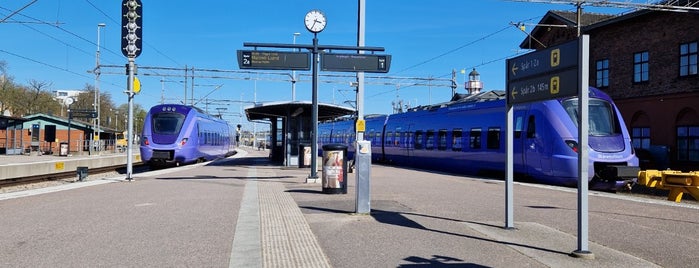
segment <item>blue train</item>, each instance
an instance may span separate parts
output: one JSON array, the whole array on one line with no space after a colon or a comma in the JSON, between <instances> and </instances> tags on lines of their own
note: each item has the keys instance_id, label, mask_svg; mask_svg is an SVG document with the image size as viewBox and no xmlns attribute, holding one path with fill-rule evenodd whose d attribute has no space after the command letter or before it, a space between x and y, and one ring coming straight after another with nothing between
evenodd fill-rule
<instances>
[{"instance_id":1,"label":"blue train","mask_svg":"<svg viewBox=\"0 0 699 268\"><path fill-rule=\"evenodd\" d=\"M365 140L371 141L373 160L387 162L402 166L464 174L504 176L506 165L506 101L505 91L487 91L472 95L457 95L450 102L413 108L406 112L388 115L373 115L365 117L366 127ZM572 97L513 106L514 124L513 158L515 178L523 180L555 185L574 186L578 183L577 97ZM630 189L637 176L639 162L632 147L630 137L620 113L610 97L598 89L590 88L589 113L589 182L592 189L609 190ZM346 119L319 124L319 144L339 143L348 145L348 153L351 158L354 152L355 130L355 119Z\"/></svg>"},{"instance_id":2,"label":"blue train","mask_svg":"<svg viewBox=\"0 0 699 268\"><path fill-rule=\"evenodd\" d=\"M147 114L144 123L141 140L140 151L142 160L152 166L158 166L170 164L179 165L212 160L218 158L229 156L234 154L235 132L226 121L210 115L195 107L173 104L164 104L152 107Z\"/></svg>"}]
</instances>

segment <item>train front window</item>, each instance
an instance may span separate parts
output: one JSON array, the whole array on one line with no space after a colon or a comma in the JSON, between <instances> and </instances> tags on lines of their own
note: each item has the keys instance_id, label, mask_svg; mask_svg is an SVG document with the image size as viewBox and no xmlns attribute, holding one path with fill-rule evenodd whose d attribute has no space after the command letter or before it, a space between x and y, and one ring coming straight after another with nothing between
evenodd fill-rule
<instances>
[{"instance_id":1,"label":"train front window","mask_svg":"<svg viewBox=\"0 0 699 268\"><path fill-rule=\"evenodd\" d=\"M159 113L154 115L152 119L153 123L152 125L154 134L169 135L178 135L185 119L185 115L176 113Z\"/></svg>"},{"instance_id":2,"label":"train front window","mask_svg":"<svg viewBox=\"0 0 699 268\"><path fill-rule=\"evenodd\" d=\"M617 119L614 115L614 111L612 105L606 101L598 99L590 99L589 104L588 117L589 135L594 136L607 136L620 133L621 131ZM577 127L578 125L578 99L570 99L562 102L564 108Z\"/></svg>"}]
</instances>

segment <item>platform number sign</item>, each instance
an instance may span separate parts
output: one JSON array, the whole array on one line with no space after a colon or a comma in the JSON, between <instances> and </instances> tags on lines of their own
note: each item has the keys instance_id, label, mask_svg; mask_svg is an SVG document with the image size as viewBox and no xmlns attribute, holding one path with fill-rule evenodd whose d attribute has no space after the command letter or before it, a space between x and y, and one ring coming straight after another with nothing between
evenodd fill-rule
<instances>
[{"instance_id":1,"label":"platform number sign","mask_svg":"<svg viewBox=\"0 0 699 268\"><path fill-rule=\"evenodd\" d=\"M250 67L252 62L251 61L251 53L253 53L249 51L245 51L243 52L242 53L242 60L241 65L245 67Z\"/></svg>"}]
</instances>

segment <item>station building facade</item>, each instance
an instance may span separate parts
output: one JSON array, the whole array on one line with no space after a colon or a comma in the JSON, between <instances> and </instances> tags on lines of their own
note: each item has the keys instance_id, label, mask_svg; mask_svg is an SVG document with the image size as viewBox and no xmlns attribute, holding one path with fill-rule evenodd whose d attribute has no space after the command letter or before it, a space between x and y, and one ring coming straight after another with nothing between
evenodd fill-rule
<instances>
[{"instance_id":1,"label":"station building facade","mask_svg":"<svg viewBox=\"0 0 699 268\"><path fill-rule=\"evenodd\" d=\"M603 90L613 98L626 122L626 126L632 135L632 142L641 160L642 168L672 169L687 171L699 171L699 75L698 71L699 13L642 10L620 15L611 15L582 13L581 32L590 36L589 85ZM542 49L574 40L577 36L575 12L549 11L519 46L525 49Z\"/></svg>"}]
</instances>

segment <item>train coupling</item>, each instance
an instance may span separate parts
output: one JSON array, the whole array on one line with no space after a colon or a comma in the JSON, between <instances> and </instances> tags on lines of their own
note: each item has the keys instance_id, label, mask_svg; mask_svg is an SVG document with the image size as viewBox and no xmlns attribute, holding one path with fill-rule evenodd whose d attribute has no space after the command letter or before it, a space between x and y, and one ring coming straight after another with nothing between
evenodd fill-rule
<instances>
[{"instance_id":1,"label":"train coupling","mask_svg":"<svg viewBox=\"0 0 699 268\"><path fill-rule=\"evenodd\" d=\"M672 170L665 170L661 171L657 170L646 170L638 172L638 184L653 188L665 190L669 190L668 200L679 203L681 200L684 193L689 193L694 199L699 200L699 171L684 172Z\"/></svg>"},{"instance_id":2,"label":"train coupling","mask_svg":"<svg viewBox=\"0 0 699 268\"><path fill-rule=\"evenodd\" d=\"M591 188L603 190L620 191L630 191L635 183L640 170L639 167L632 166L610 165L611 166L606 166L596 171L595 177L591 183Z\"/></svg>"}]
</instances>

